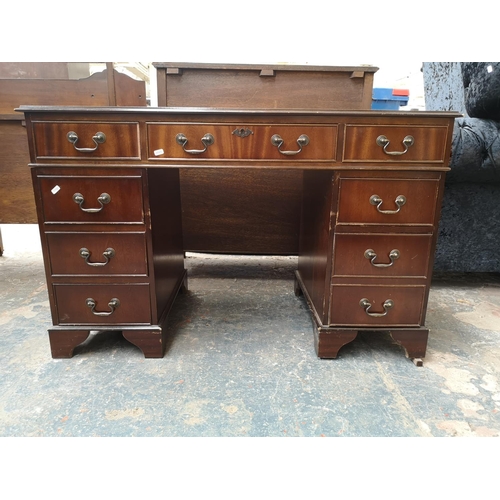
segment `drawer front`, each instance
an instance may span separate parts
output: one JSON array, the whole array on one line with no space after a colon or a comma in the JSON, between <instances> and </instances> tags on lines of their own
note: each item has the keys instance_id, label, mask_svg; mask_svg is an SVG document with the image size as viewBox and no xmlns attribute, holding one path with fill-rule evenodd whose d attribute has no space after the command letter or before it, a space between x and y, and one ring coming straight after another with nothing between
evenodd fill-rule
<instances>
[{"instance_id":1,"label":"drawer front","mask_svg":"<svg viewBox=\"0 0 500 500\"><path fill-rule=\"evenodd\" d=\"M425 286L414 286L410 287L396 286L371 286L361 285L351 286L333 285L331 289L330 318L330 325L367 327L376 326L421 326L425 292ZM360 304L364 298L367 303Z\"/></svg>"},{"instance_id":2,"label":"drawer front","mask_svg":"<svg viewBox=\"0 0 500 500\"><path fill-rule=\"evenodd\" d=\"M338 224L410 224L433 225L434 223L439 184L437 180L427 179L423 180L413 179L377 179L355 178L342 178L340 182L340 192L337 219Z\"/></svg>"},{"instance_id":3,"label":"drawer front","mask_svg":"<svg viewBox=\"0 0 500 500\"><path fill-rule=\"evenodd\" d=\"M446 147L448 127L392 125L346 125L345 145L343 155L343 162L391 162L442 163L446 155Z\"/></svg>"},{"instance_id":4,"label":"drawer front","mask_svg":"<svg viewBox=\"0 0 500 500\"><path fill-rule=\"evenodd\" d=\"M61 176L51 176L39 175L38 181L40 187L45 223L61 222L98 223L128 222L143 223L144 217L142 190L142 178L138 176L117 177Z\"/></svg>"},{"instance_id":5,"label":"drawer front","mask_svg":"<svg viewBox=\"0 0 500 500\"><path fill-rule=\"evenodd\" d=\"M191 159L246 160L264 160L289 161L314 160L333 161L336 155L337 133L337 126L287 125L244 125L239 124L227 125L177 123L173 124L148 124L148 155L149 159L160 158ZM206 138L209 133L214 143L207 144ZM305 135L307 139L302 140ZM184 139L180 138L181 133Z\"/></svg>"},{"instance_id":6,"label":"drawer front","mask_svg":"<svg viewBox=\"0 0 500 500\"><path fill-rule=\"evenodd\" d=\"M72 122L33 122L33 128L35 151L38 159L48 158L77 159L81 160L110 159L140 159L140 153L139 128L137 123L80 122L76 121Z\"/></svg>"},{"instance_id":7,"label":"drawer front","mask_svg":"<svg viewBox=\"0 0 500 500\"><path fill-rule=\"evenodd\" d=\"M57 311L57 319L59 324L86 324L90 325L115 324L151 324L150 292L148 284L120 285L71 285L53 284Z\"/></svg>"},{"instance_id":8,"label":"drawer front","mask_svg":"<svg viewBox=\"0 0 500 500\"><path fill-rule=\"evenodd\" d=\"M94 233L61 233L46 233L52 275L80 276L85 275L124 275L147 276L147 264L146 241L144 233L108 233L104 232Z\"/></svg>"},{"instance_id":9,"label":"drawer front","mask_svg":"<svg viewBox=\"0 0 500 500\"><path fill-rule=\"evenodd\" d=\"M430 252L432 240L432 235L398 234L335 234L332 276L365 276L388 277L427 277Z\"/></svg>"}]
</instances>

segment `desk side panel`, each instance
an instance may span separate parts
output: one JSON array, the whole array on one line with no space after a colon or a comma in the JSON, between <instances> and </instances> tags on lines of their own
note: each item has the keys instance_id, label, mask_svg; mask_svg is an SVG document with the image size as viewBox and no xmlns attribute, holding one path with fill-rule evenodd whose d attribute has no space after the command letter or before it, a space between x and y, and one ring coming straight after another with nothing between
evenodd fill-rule
<instances>
[{"instance_id":1,"label":"desk side panel","mask_svg":"<svg viewBox=\"0 0 500 500\"><path fill-rule=\"evenodd\" d=\"M333 179L334 173L330 171L304 171L302 211L301 216L300 250L298 267L302 282L305 287L318 316L322 323L326 322L327 307L326 303L328 280L331 264L331 255L332 241L330 215L332 209L333 185Z\"/></svg>"},{"instance_id":2,"label":"desk side panel","mask_svg":"<svg viewBox=\"0 0 500 500\"><path fill-rule=\"evenodd\" d=\"M164 312L168 312L177 293L184 274L184 255L182 237L181 205L178 169L148 169L148 181L149 203L151 222L151 234L153 250L154 284L155 282L158 321Z\"/></svg>"}]
</instances>

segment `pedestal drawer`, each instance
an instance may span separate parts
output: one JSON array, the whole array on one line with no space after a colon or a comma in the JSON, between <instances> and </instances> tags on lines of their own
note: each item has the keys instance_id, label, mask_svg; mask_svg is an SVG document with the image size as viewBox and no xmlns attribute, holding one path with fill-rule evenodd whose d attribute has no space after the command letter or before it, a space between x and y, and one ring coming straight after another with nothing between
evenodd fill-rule
<instances>
[{"instance_id":1,"label":"pedestal drawer","mask_svg":"<svg viewBox=\"0 0 500 500\"><path fill-rule=\"evenodd\" d=\"M56 306L58 324L83 324L87 325L116 324L151 324L150 290L148 284L104 285L73 285L53 284Z\"/></svg>"},{"instance_id":2,"label":"pedestal drawer","mask_svg":"<svg viewBox=\"0 0 500 500\"><path fill-rule=\"evenodd\" d=\"M140 147L138 123L127 123L85 122L72 121L68 122L33 122L33 131L36 155L38 159L50 158L54 159L61 158L65 159L94 160L99 159L103 160L118 159L140 159Z\"/></svg>"},{"instance_id":3,"label":"pedestal drawer","mask_svg":"<svg viewBox=\"0 0 500 500\"><path fill-rule=\"evenodd\" d=\"M158 158L240 160L283 160L287 161L316 160L334 161L336 155L337 133L337 125L328 126L272 124L231 124L225 125L181 123L173 124L148 124L148 155L150 159Z\"/></svg>"},{"instance_id":4,"label":"pedestal drawer","mask_svg":"<svg viewBox=\"0 0 500 500\"><path fill-rule=\"evenodd\" d=\"M64 222L99 223L127 222L142 223L144 219L142 188L142 178L138 176L63 176L42 175L38 177L42 200L45 223Z\"/></svg>"},{"instance_id":5,"label":"pedestal drawer","mask_svg":"<svg viewBox=\"0 0 500 500\"><path fill-rule=\"evenodd\" d=\"M391 162L404 163L408 162L427 163L442 163L445 157L448 127L430 126L390 125L351 125L347 124L346 129L343 162Z\"/></svg>"},{"instance_id":6,"label":"pedestal drawer","mask_svg":"<svg viewBox=\"0 0 500 500\"><path fill-rule=\"evenodd\" d=\"M147 258L145 233L117 232L82 233L48 232L46 233L50 262L51 274L72 276L87 275L126 275L147 276Z\"/></svg>"},{"instance_id":7,"label":"pedestal drawer","mask_svg":"<svg viewBox=\"0 0 500 500\"><path fill-rule=\"evenodd\" d=\"M337 223L342 224L411 224L434 225L436 203L438 195L439 184L438 180L429 179L377 178L342 178L340 182L340 193L338 206Z\"/></svg>"},{"instance_id":8,"label":"pedestal drawer","mask_svg":"<svg viewBox=\"0 0 500 500\"><path fill-rule=\"evenodd\" d=\"M336 234L334 243L332 276L413 277L427 277L428 268L432 238L430 234L419 235L415 234L385 234L376 233L372 234Z\"/></svg>"},{"instance_id":9,"label":"pedestal drawer","mask_svg":"<svg viewBox=\"0 0 500 500\"><path fill-rule=\"evenodd\" d=\"M330 316L330 325L341 326L375 327L386 326L419 326L422 321L422 316L426 286L380 286L374 285L370 286L362 285L333 285L331 289Z\"/></svg>"}]
</instances>

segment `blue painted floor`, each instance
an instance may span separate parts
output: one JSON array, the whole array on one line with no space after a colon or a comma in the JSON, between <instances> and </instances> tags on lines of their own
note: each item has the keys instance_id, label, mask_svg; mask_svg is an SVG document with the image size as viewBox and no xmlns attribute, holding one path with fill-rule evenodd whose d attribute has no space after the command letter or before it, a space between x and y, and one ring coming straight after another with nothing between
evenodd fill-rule
<instances>
[{"instance_id":1,"label":"blue painted floor","mask_svg":"<svg viewBox=\"0 0 500 500\"><path fill-rule=\"evenodd\" d=\"M435 278L430 294L427 321L431 331L424 367L417 367L405 357L404 350L387 335L360 334L354 342L343 347L337 360L319 360L314 353L312 322L304 299L293 294L293 277L297 262L294 257L237 257L188 254L189 292L178 297L169 317L169 346L164 359L145 359L140 351L116 333L98 333L77 349L72 360L52 360L46 330L51 322L37 226L3 226L4 253L0 260L0 436L135 437L284 437L288 436L331 437L500 436L500 279L499 275L444 276Z\"/></svg>"}]
</instances>

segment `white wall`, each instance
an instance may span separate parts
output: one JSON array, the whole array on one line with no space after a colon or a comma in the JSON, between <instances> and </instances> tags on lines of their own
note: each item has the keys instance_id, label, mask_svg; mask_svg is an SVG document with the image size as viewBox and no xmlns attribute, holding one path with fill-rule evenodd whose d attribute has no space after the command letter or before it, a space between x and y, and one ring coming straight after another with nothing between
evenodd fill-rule
<instances>
[{"instance_id":1,"label":"white wall","mask_svg":"<svg viewBox=\"0 0 500 500\"><path fill-rule=\"evenodd\" d=\"M476 55L470 53L474 46L472 41L479 40L481 46L496 51L496 30L479 28L480 32L475 37L473 28L468 22L466 43L457 43L462 35L462 9L449 9L448 4L427 0L404 2L389 0L378 2L371 0L190 0L142 1L138 3L127 3L111 0L99 3L98 9L83 5L71 7L64 0L47 0L30 4L28 17L25 4L17 2L7 2L2 13L10 22L4 24L0 33L0 43L3 48L0 59L6 61L144 61L255 63L289 63L331 65L351 65L370 64L381 68L375 76L375 86L410 87L410 98L420 107L423 94L423 78L420 68L422 61L450 60L450 54L459 50L458 60L478 60Z\"/></svg>"}]
</instances>

